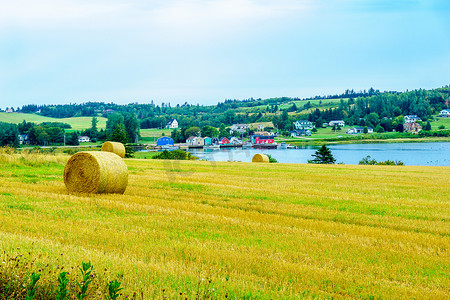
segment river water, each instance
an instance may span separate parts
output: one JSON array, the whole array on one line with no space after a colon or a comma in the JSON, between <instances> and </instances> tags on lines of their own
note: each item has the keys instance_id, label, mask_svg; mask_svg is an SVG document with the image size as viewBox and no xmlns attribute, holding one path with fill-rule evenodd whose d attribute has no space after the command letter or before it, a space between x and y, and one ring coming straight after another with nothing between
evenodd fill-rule
<instances>
[{"instance_id":1,"label":"river water","mask_svg":"<svg viewBox=\"0 0 450 300\"><path fill-rule=\"evenodd\" d=\"M352 164L357 164L363 158L369 155L378 161L387 161L385 160L401 161L406 165L429 166L450 166L450 142L435 142L431 143L402 143L370 144L352 144L328 145L337 163ZM217 150L203 150L193 149L189 150L193 155L205 160L214 161L234 161L251 162L253 155L257 153L264 153L269 154L281 163L307 163L307 160L312 159L312 155L320 146L304 146L297 149L252 149L228 148Z\"/></svg>"}]
</instances>

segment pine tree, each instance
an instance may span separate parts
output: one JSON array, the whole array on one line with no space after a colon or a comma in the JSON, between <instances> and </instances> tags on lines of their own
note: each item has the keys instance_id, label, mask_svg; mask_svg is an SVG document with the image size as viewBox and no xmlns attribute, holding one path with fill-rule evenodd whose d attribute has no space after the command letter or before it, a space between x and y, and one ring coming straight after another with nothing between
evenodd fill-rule
<instances>
[{"instance_id":1,"label":"pine tree","mask_svg":"<svg viewBox=\"0 0 450 300\"><path fill-rule=\"evenodd\" d=\"M127 134L125 128L123 124L117 124L114 130L111 135L111 141L119 142L125 144L127 143L128 137L127 139Z\"/></svg>"},{"instance_id":2,"label":"pine tree","mask_svg":"<svg viewBox=\"0 0 450 300\"><path fill-rule=\"evenodd\" d=\"M315 158L311 160L308 160L308 163L319 164L334 164L336 160L335 159L332 154L330 149L325 145L324 145L316 151L312 156Z\"/></svg>"}]
</instances>

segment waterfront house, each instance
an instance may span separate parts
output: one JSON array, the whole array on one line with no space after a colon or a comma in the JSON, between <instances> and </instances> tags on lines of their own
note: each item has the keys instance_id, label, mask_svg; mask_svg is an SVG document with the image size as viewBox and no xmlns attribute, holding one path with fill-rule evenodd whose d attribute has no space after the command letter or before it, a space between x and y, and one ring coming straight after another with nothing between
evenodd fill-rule
<instances>
[{"instance_id":1,"label":"waterfront house","mask_svg":"<svg viewBox=\"0 0 450 300\"><path fill-rule=\"evenodd\" d=\"M448 117L446 118L450 117L450 109L443 109L445 110L441 110L438 116L441 117Z\"/></svg>"},{"instance_id":2,"label":"waterfront house","mask_svg":"<svg viewBox=\"0 0 450 300\"><path fill-rule=\"evenodd\" d=\"M297 131L298 130L304 130L302 129L310 130L314 128L314 127L313 123L307 120L299 120L294 123L294 126Z\"/></svg>"},{"instance_id":3,"label":"waterfront house","mask_svg":"<svg viewBox=\"0 0 450 300\"><path fill-rule=\"evenodd\" d=\"M219 139L218 144L221 145L230 145L230 140L228 138L224 137L223 137Z\"/></svg>"},{"instance_id":4,"label":"waterfront house","mask_svg":"<svg viewBox=\"0 0 450 300\"><path fill-rule=\"evenodd\" d=\"M195 141L197 137L193 136L190 136L187 140L186 138L186 143L189 145L194 145Z\"/></svg>"},{"instance_id":5,"label":"waterfront house","mask_svg":"<svg viewBox=\"0 0 450 300\"><path fill-rule=\"evenodd\" d=\"M157 142L157 146L161 146L172 145L173 147L174 143L174 142L172 138L168 137L161 137L159 138L158 138Z\"/></svg>"},{"instance_id":6,"label":"waterfront house","mask_svg":"<svg viewBox=\"0 0 450 300\"><path fill-rule=\"evenodd\" d=\"M202 146L206 145L204 143L204 138L202 137L197 137L195 140L194 144L193 145L198 146Z\"/></svg>"},{"instance_id":7,"label":"waterfront house","mask_svg":"<svg viewBox=\"0 0 450 300\"><path fill-rule=\"evenodd\" d=\"M208 137L204 137L204 144L205 146L212 145L212 138Z\"/></svg>"},{"instance_id":8,"label":"waterfront house","mask_svg":"<svg viewBox=\"0 0 450 300\"><path fill-rule=\"evenodd\" d=\"M238 145L242 144L242 141L236 137L233 137L229 138L230 143L234 145Z\"/></svg>"},{"instance_id":9,"label":"waterfront house","mask_svg":"<svg viewBox=\"0 0 450 300\"><path fill-rule=\"evenodd\" d=\"M405 116L404 117L404 122L407 123L413 123L418 121L422 121L421 120L417 115L407 115Z\"/></svg>"},{"instance_id":10,"label":"waterfront house","mask_svg":"<svg viewBox=\"0 0 450 300\"><path fill-rule=\"evenodd\" d=\"M275 141L273 136L266 136L256 135L252 135L251 138L251 142L254 144L273 144Z\"/></svg>"}]
</instances>

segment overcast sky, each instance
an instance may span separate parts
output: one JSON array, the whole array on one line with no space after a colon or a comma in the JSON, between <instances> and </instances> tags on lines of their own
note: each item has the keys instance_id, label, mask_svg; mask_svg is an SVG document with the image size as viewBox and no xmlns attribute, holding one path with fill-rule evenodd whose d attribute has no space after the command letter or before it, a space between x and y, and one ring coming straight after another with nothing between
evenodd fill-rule
<instances>
[{"instance_id":1,"label":"overcast sky","mask_svg":"<svg viewBox=\"0 0 450 300\"><path fill-rule=\"evenodd\" d=\"M27 104L60 104L72 102L103 101L125 104L132 102L147 103L153 100L157 102L214 104L225 99L265 98L281 96L302 97L340 93L347 89L363 90L371 87L381 90L399 90L439 87L450 83L450 1L446 0L180 0L13 0L0 0L0 108L21 106Z\"/></svg>"}]
</instances>

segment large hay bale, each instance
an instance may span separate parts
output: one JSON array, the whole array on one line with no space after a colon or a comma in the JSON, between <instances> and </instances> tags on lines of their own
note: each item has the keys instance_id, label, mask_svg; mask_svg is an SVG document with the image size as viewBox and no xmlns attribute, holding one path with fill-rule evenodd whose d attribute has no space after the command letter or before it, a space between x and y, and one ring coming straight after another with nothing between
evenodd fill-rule
<instances>
[{"instance_id":1,"label":"large hay bale","mask_svg":"<svg viewBox=\"0 0 450 300\"><path fill-rule=\"evenodd\" d=\"M267 155L261 154L255 154L252 159L252 162L260 162L269 163L269 157Z\"/></svg>"},{"instance_id":2,"label":"large hay bale","mask_svg":"<svg viewBox=\"0 0 450 300\"><path fill-rule=\"evenodd\" d=\"M126 150L123 144L118 142L112 142L108 141L104 143L103 144L101 150L102 151L108 152L112 152L118 155L123 158L125 157Z\"/></svg>"},{"instance_id":3,"label":"large hay bale","mask_svg":"<svg viewBox=\"0 0 450 300\"><path fill-rule=\"evenodd\" d=\"M127 186L128 180L128 170L124 160L114 153L94 151L87 151L85 152L79 152L73 155L68 161L64 169L64 182L67 188L70 192L85 193L119 193L123 194Z\"/></svg>"}]
</instances>

